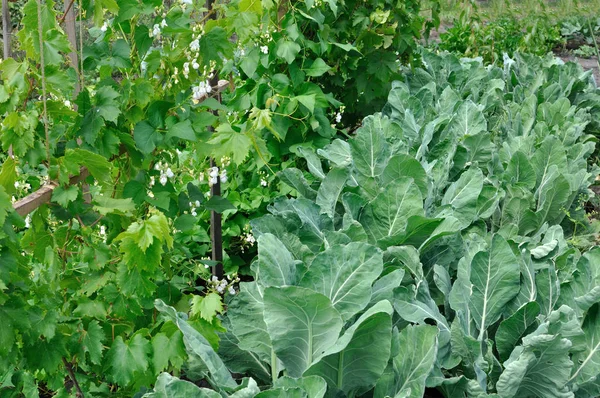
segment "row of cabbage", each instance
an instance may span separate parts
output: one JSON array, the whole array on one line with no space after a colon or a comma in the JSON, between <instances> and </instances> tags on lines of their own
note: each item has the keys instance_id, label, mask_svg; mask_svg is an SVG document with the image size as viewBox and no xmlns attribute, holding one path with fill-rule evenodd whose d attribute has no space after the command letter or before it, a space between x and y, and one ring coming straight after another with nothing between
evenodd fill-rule
<instances>
[{"instance_id":1,"label":"row of cabbage","mask_svg":"<svg viewBox=\"0 0 600 398\"><path fill-rule=\"evenodd\" d=\"M231 300L222 321L228 332L222 334L218 352L186 320L186 316L158 301L155 307L182 331L190 359L185 371L187 380L206 380L212 388L202 388L163 372L149 397L203 396L210 397L422 397L428 389L436 389L446 397L597 397L600 393L600 251L594 247L595 227L585 209L598 168L592 164L597 126L592 120L600 109L600 93L589 73L574 64L563 64L555 59L518 56L505 60L503 68L483 66L479 60L462 60L452 55L424 53L426 68L407 71L405 81L395 83L382 113L367 117L352 139L335 141L318 151L302 151L308 170L286 169L279 178L294 189L298 197L280 198L269 207L270 214L254 220L252 227L258 239L258 256L252 265L254 281L240 283L240 293Z\"/></svg>"}]
</instances>

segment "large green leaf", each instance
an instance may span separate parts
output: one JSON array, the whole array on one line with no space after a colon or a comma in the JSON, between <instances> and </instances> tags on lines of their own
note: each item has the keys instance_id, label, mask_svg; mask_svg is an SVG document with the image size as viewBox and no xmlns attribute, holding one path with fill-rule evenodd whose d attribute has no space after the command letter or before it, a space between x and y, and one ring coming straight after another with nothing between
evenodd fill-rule
<instances>
[{"instance_id":1,"label":"large green leaf","mask_svg":"<svg viewBox=\"0 0 600 398\"><path fill-rule=\"evenodd\" d=\"M166 373L161 373L156 382L153 392L147 393L143 395L143 398L219 398L222 396L215 391L208 389L199 387L188 381L181 380Z\"/></svg>"},{"instance_id":2,"label":"large green leaf","mask_svg":"<svg viewBox=\"0 0 600 398\"><path fill-rule=\"evenodd\" d=\"M498 350L499 356L502 360L506 360L509 356L515 346L519 343L520 339L524 336L530 327L535 324L536 317L540 312L540 308L538 302L529 302L521 307L512 315L500 323L495 336L496 345Z\"/></svg>"},{"instance_id":3,"label":"large green leaf","mask_svg":"<svg viewBox=\"0 0 600 398\"><path fill-rule=\"evenodd\" d=\"M381 116L370 116L364 119L362 127L357 130L355 138L350 141L351 152L356 170L364 176L373 178L382 174L389 156L390 150L383 134L383 129Z\"/></svg>"},{"instance_id":4,"label":"large green leaf","mask_svg":"<svg viewBox=\"0 0 600 398\"><path fill-rule=\"evenodd\" d=\"M487 130L487 123L482 111L482 107L469 100L461 104L453 118L451 126L451 130L457 137L461 138L464 136L474 136Z\"/></svg>"},{"instance_id":5,"label":"large green leaf","mask_svg":"<svg viewBox=\"0 0 600 398\"><path fill-rule=\"evenodd\" d=\"M274 383L274 387L281 388L299 388L305 391L307 395L307 398L323 398L327 390L327 382L320 376L315 375L313 376L307 376L297 379L286 376L277 379Z\"/></svg>"},{"instance_id":6,"label":"large green leaf","mask_svg":"<svg viewBox=\"0 0 600 398\"><path fill-rule=\"evenodd\" d=\"M347 168L332 168L327 175L321 184L317 194L316 202L321 208L321 213L327 214L331 218L333 219L335 215L335 210L338 199L345 185L348 178L349 172Z\"/></svg>"},{"instance_id":7,"label":"large green leaf","mask_svg":"<svg viewBox=\"0 0 600 398\"><path fill-rule=\"evenodd\" d=\"M518 151L513 155L508 164L503 178L506 182L512 185L519 184L530 190L534 188L536 184L536 174L533 167L524 153Z\"/></svg>"},{"instance_id":8,"label":"large green leaf","mask_svg":"<svg viewBox=\"0 0 600 398\"><path fill-rule=\"evenodd\" d=\"M470 168L461 175L459 179L448 188L442 200L442 205L450 205L456 209L460 209L474 203L479 196L483 187L483 172L478 168Z\"/></svg>"},{"instance_id":9,"label":"large green leaf","mask_svg":"<svg viewBox=\"0 0 600 398\"><path fill-rule=\"evenodd\" d=\"M183 334L184 342L189 355L203 364L208 370L212 379L216 385L214 387L235 389L237 385L223 362L219 357L205 337L190 325L182 314L176 312L174 308L166 305L162 300L158 299L155 302L155 308L171 321L176 324Z\"/></svg>"},{"instance_id":10,"label":"large green leaf","mask_svg":"<svg viewBox=\"0 0 600 398\"><path fill-rule=\"evenodd\" d=\"M486 329L500 318L506 304L519 293L520 281L520 271L519 262L504 238L497 234L492 239L491 247L488 252L479 252L472 258L470 280L472 284L472 292L469 307L472 312L473 319L480 331L479 340L483 338Z\"/></svg>"},{"instance_id":11,"label":"large green leaf","mask_svg":"<svg viewBox=\"0 0 600 398\"><path fill-rule=\"evenodd\" d=\"M281 288L271 287L265 289L264 300L265 309L264 318L277 357L283 362L289 375L293 377L300 377L311 364L320 360L329 346L335 343L342 328L342 318L326 296L308 289L290 286Z\"/></svg>"},{"instance_id":12,"label":"large green leaf","mask_svg":"<svg viewBox=\"0 0 600 398\"><path fill-rule=\"evenodd\" d=\"M393 360L395 375L395 383L393 383L393 390L388 393L396 397L417 398L423 397L426 379L433 367L436 358L438 345L437 340L438 329L433 326L424 325L420 326L413 326L409 325L400 332L395 343L399 348L399 351Z\"/></svg>"},{"instance_id":13,"label":"large green leaf","mask_svg":"<svg viewBox=\"0 0 600 398\"><path fill-rule=\"evenodd\" d=\"M573 364L569 357L569 353L572 343L567 339L561 338L560 334L547 334L545 329L548 325L540 325L539 331L523 338L523 345L516 348L507 362L503 363L505 368L496 385L497 391L503 398L524 397L573 398L573 393L566 387Z\"/></svg>"},{"instance_id":14,"label":"large green leaf","mask_svg":"<svg viewBox=\"0 0 600 398\"><path fill-rule=\"evenodd\" d=\"M597 303L589 309L582 326L584 333L579 342L586 348L578 352L572 357L575 364L572 375L569 380L578 385L583 385L587 383L594 383L600 374L600 304Z\"/></svg>"},{"instance_id":15,"label":"large green leaf","mask_svg":"<svg viewBox=\"0 0 600 398\"><path fill-rule=\"evenodd\" d=\"M372 240L376 242L381 239L395 236L404 232L409 218L415 215L423 215L423 203L420 191L412 178L401 178L391 183L372 201L366 205L359 221L364 227L367 233Z\"/></svg>"},{"instance_id":16,"label":"large green leaf","mask_svg":"<svg viewBox=\"0 0 600 398\"><path fill-rule=\"evenodd\" d=\"M256 282L244 282L239 285L240 291L231 301L228 306L228 317L231 323L231 330L235 336L239 341L239 348L255 354L260 358L264 360L270 360L272 349L272 345L263 316L263 312L265 311L263 298L259 287Z\"/></svg>"},{"instance_id":17,"label":"large green leaf","mask_svg":"<svg viewBox=\"0 0 600 398\"><path fill-rule=\"evenodd\" d=\"M296 267L299 261L295 260L282 242L273 234L267 233L262 235L258 239L258 261L254 264L258 265L254 269L256 279L261 286L278 286L295 285L297 277L296 272Z\"/></svg>"},{"instance_id":18,"label":"large green leaf","mask_svg":"<svg viewBox=\"0 0 600 398\"><path fill-rule=\"evenodd\" d=\"M333 305L338 311L344 321L348 320L367 305L371 297L371 286L383 269L382 252L375 247L362 242L353 242L344 246L336 245L316 256L300 282L300 286L309 288L328 297Z\"/></svg>"},{"instance_id":19,"label":"large green leaf","mask_svg":"<svg viewBox=\"0 0 600 398\"><path fill-rule=\"evenodd\" d=\"M390 158L381 176L381 182L384 187L396 180L403 177L412 177L419 189L423 197L426 197L428 192L428 177L422 165L410 155L399 154Z\"/></svg>"},{"instance_id":20,"label":"large green leaf","mask_svg":"<svg viewBox=\"0 0 600 398\"><path fill-rule=\"evenodd\" d=\"M334 390L342 390L346 395L358 389L367 390L374 385L383 372L388 362L390 354L392 333L392 308L388 301L381 301L370 308L355 322L325 354L324 358L309 368L305 374L318 375L325 378L330 388Z\"/></svg>"}]
</instances>

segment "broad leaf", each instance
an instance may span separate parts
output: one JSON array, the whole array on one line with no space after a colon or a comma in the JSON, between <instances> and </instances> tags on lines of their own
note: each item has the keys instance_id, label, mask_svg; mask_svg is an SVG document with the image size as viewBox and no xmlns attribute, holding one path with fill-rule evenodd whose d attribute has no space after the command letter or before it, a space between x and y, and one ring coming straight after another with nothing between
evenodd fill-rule
<instances>
[{"instance_id":1,"label":"broad leaf","mask_svg":"<svg viewBox=\"0 0 600 398\"><path fill-rule=\"evenodd\" d=\"M383 263L381 251L375 247L361 242L352 242L345 246L336 245L316 256L300 282L300 286L309 288L328 297L333 305L338 311L345 322L367 305L371 296L371 286L375 280L381 273L383 269Z\"/></svg>"},{"instance_id":2,"label":"broad leaf","mask_svg":"<svg viewBox=\"0 0 600 398\"><path fill-rule=\"evenodd\" d=\"M485 330L499 319L507 303L518 294L520 282L520 269L518 261L505 239L498 235L493 235L491 247L488 252L480 252L475 255L471 263L471 271L470 280L472 284L472 293L469 307L473 314L473 318L480 331L479 340L483 338Z\"/></svg>"},{"instance_id":3,"label":"broad leaf","mask_svg":"<svg viewBox=\"0 0 600 398\"><path fill-rule=\"evenodd\" d=\"M318 375L325 378L330 388L340 390L347 394L360 389L367 389L374 385L383 372L388 362L391 348L392 328L391 316L393 311L388 301L381 301L365 312L342 336L325 354L324 358L307 370L306 375Z\"/></svg>"},{"instance_id":4,"label":"broad leaf","mask_svg":"<svg viewBox=\"0 0 600 398\"><path fill-rule=\"evenodd\" d=\"M311 364L320 360L328 347L336 342L342 327L342 318L326 296L304 288L296 287L284 287L280 288L270 287L265 290L264 299L265 307L264 318L276 355L284 364L290 376L299 378Z\"/></svg>"}]
</instances>

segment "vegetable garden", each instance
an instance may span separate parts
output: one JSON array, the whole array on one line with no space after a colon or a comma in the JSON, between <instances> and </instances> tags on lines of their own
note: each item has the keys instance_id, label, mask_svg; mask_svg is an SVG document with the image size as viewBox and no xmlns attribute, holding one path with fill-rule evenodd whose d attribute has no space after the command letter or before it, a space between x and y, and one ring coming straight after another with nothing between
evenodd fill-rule
<instances>
[{"instance_id":1,"label":"vegetable garden","mask_svg":"<svg viewBox=\"0 0 600 398\"><path fill-rule=\"evenodd\" d=\"M529 51L524 42L481 46L489 36L465 36L460 20L431 47L421 45L444 16L440 1L345 0L261 1L131 0L29 0L11 12L15 43L5 31L5 57L0 64L0 160L0 397L309 397L496 397L600 397L600 229L594 185L599 174L596 143L600 133L600 90L591 71L547 53L552 47ZM594 24L571 33L597 49Z\"/></svg>"}]
</instances>

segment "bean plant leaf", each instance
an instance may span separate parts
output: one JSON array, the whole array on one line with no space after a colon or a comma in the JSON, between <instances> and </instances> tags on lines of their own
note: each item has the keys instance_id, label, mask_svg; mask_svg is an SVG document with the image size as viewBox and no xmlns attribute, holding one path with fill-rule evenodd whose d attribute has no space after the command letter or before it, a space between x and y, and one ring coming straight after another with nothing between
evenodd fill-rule
<instances>
[{"instance_id":1,"label":"bean plant leaf","mask_svg":"<svg viewBox=\"0 0 600 398\"><path fill-rule=\"evenodd\" d=\"M107 354L107 358L109 366L109 375L116 383L123 384L128 384L133 378L136 372L145 372L149 365L147 357L151 350L150 342L145 339L141 334L135 334L131 340L125 342L121 336L117 336Z\"/></svg>"}]
</instances>

